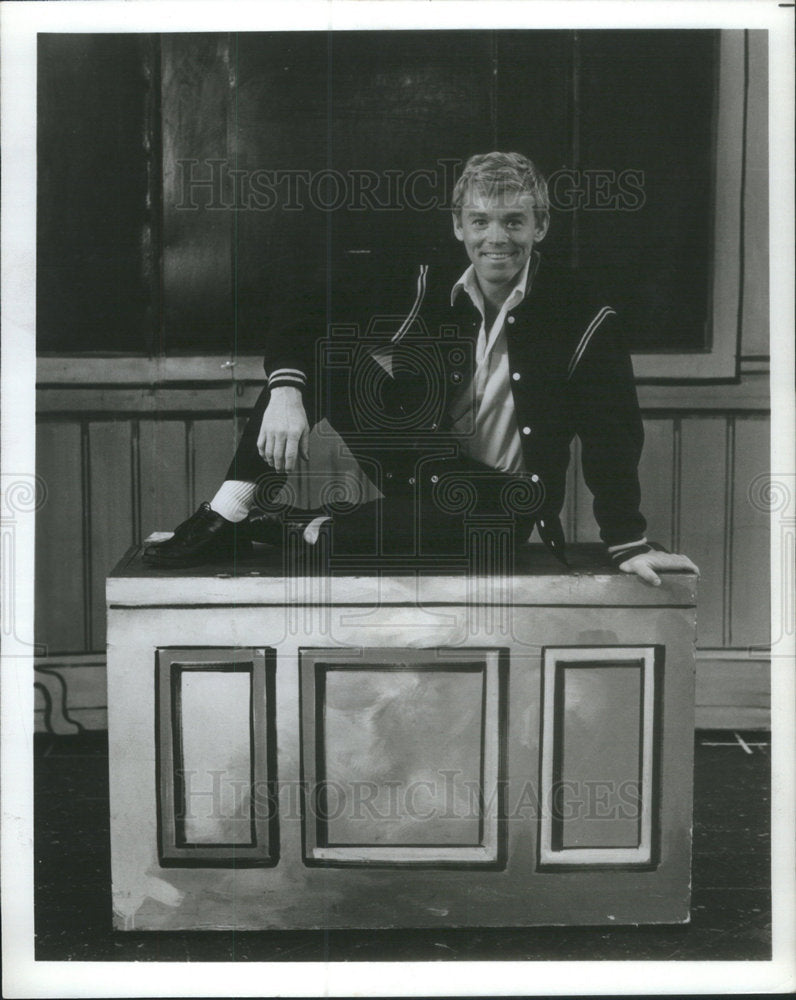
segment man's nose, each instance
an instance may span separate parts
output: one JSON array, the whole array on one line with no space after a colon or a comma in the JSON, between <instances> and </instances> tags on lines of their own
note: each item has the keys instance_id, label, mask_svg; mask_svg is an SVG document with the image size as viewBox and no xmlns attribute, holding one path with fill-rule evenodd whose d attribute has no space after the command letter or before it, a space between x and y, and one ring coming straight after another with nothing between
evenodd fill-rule
<instances>
[{"instance_id":1,"label":"man's nose","mask_svg":"<svg viewBox=\"0 0 796 1000\"><path fill-rule=\"evenodd\" d=\"M499 221L492 221L487 225L486 235L487 241L491 243L502 244L505 240L505 230Z\"/></svg>"}]
</instances>

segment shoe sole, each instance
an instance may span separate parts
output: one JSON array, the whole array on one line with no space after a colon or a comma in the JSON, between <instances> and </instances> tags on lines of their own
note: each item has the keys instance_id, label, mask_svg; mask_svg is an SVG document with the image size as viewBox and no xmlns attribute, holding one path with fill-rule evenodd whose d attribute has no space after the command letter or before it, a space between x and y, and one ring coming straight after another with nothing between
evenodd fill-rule
<instances>
[{"instance_id":1,"label":"shoe sole","mask_svg":"<svg viewBox=\"0 0 796 1000\"><path fill-rule=\"evenodd\" d=\"M226 560L230 555L228 547L215 549L211 548L195 556L185 557L166 558L153 554L148 556L144 553L141 558L144 564L160 568L181 568ZM232 558L252 553L252 544L249 540L237 539L233 545Z\"/></svg>"}]
</instances>

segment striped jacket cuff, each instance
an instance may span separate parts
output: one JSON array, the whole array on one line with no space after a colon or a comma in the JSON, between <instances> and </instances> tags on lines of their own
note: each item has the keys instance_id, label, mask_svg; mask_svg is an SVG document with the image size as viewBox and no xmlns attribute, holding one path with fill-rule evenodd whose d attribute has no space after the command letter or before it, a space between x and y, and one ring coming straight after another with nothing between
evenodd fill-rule
<instances>
[{"instance_id":1,"label":"striped jacket cuff","mask_svg":"<svg viewBox=\"0 0 796 1000\"><path fill-rule=\"evenodd\" d=\"M652 550L648 544L638 544L623 549L617 552L610 552L610 556L613 564L618 567L623 562L638 555L644 554Z\"/></svg>"},{"instance_id":2,"label":"striped jacket cuff","mask_svg":"<svg viewBox=\"0 0 796 1000\"><path fill-rule=\"evenodd\" d=\"M268 375L268 388L272 389L284 386L296 388L303 391L307 385L307 379L306 375L302 370L291 368L277 368Z\"/></svg>"},{"instance_id":3,"label":"striped jacket cuff","mask_svg":"<svg viewBox=\"0 0 796 1000\"><path fill-rule=\"evenodd\" d=\"M656 542L647 542L647 538L642 538L634 541L618 545L608 547L608 552L613 564L618 567L623 562L638 555L644 554L653 551L667 551L663 546Z\"/></svg>"}]
</instances>

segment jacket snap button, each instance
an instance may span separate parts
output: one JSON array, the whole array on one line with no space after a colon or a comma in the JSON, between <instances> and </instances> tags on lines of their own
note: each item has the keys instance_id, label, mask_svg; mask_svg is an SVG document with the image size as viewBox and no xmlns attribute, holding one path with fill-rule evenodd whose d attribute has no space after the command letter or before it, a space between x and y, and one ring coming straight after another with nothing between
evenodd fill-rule
<instances>
[{"instance_id":1,"label":"jacket snap button","mask_svg":"<svg viewBox=\"0 0 796 1000\"><path fill-rule=\"evenodd\" d=\"M410 477L408 480L409 485L415 486L416 481L415 477Z\"/></svg>"},{"instance_id":2,"label":"jacket snap button","mask_svg":"<svg viewBox=\"0 0 796 1000\"><path fill-rule=\"evenodd\" d=\"M539 479L538 475L534 474L531 477L531 481L534 482L534 483L539 481Z\"/></svg>"},{"instance_id":3,"label":"jacket snap button","mask_svg":"<svg viewBox=\"0 0 796 1000\"><path fill-rule=\"evenodd\" d=\"M393 477L393 473L391 472L387 472L386 474L386 478L387 480L391 480Z\"/></svg>"},{"instance_id":4,"label":"jacket snap button","mask_svg":"<svg viewBox=\"0 0 796 1000\"><path fill-rule=\"evenodd\" d=\"M521 375L520 372L514 372L512 375L512 379L515 381L519 381L521 379Z\"/></svg>"},{"instance_id":5,"label":"jacket snap button","mask_svg":"<svg viewBox=\"0 0 796 1000\"><path fill-rule=\"evenodd\" d=\"M462 376L460 372L456 371L451 374L451 381L457 384L462 381Z\"/></svg>"},{"instance_id":6,"label":"jacket snap button","mask_svg":"<svg viewBox=\"0 0 796 1000\"><path fill-rule=\"evenodd\" d=\"M531 434L531 428L528 426L524 426L522 429L522 433L527 436Z\"/></svg>"},{"instance_id":7,"label":"jacket snap button","mask_svg":"<svg viewBox=\"0 0 796 1000\"><path fill-rule=\"evenodd\" d=\"M431 483L434 484L438 483L439 479L439 475L433 474L430 478Z\"/></svg>"},{"instance_id":8,"label":"jacket snap button","mask_svg":"<svg viewBox=\"0 0 796 1000\"><path fill-rule=\"evenodd\" d=\"M508 322L509 324L513 324L515 321L515 317L510 315L509 317L508 315Z\"/></svg>"},{"instance_id":9,"label":"jacket snap button","mask_svg":"<svg viewBox=\"0 0 796 1000\"><path fill-rule=\"evenodd\" d=\"M543 528L545 527L545 523L544 520L540 520L539 525Z\"/></svg>"}]
</instances>

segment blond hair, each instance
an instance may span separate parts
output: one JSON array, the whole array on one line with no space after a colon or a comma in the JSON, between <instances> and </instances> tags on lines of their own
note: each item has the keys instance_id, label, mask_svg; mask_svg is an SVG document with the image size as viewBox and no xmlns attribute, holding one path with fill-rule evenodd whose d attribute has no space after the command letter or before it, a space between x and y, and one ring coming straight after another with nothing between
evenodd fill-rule
<instances>
[{"instance_id":1,"label":"blond hair","mask_svg":"<svg viewBox=\"0 0 796 1000\"><path fill-rule=\"evenodd\" d=\"M468 192L475 190L488 197L508 190L533 196L536 222L548 221L550 204L547 185L544 177L532 161L520 153L495 151L484 154L477 154L469 158L453 190L451 208L460 220L465 196Z\"/></svg>"}]
</instances>

